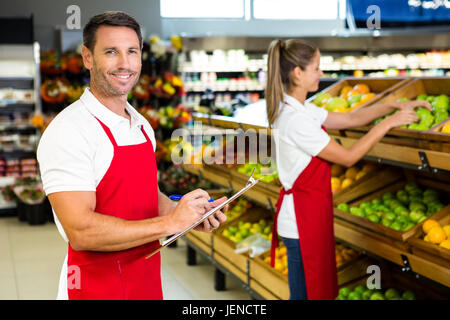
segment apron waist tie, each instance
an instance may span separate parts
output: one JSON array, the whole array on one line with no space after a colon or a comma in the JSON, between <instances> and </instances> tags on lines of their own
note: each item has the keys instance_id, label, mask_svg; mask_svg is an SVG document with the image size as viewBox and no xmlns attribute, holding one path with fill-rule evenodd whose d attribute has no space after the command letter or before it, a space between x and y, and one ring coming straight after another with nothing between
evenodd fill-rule
<instances>
[{"instance_id":1,"label":"apron waist tie","mask_svg":"<svg viewBox=\"0 0 450 320\"><path fill-rule=\"evenodd\" d=\"M274 217L272 229L271 251L271 267L273 268L275 264L275 251L279 244L278 240L277 227L277 221L279 212L285 195L293 193L293 189L286 190L282 188L279 195L276 205L276 213Z\"/></svg>"}]
</instances>

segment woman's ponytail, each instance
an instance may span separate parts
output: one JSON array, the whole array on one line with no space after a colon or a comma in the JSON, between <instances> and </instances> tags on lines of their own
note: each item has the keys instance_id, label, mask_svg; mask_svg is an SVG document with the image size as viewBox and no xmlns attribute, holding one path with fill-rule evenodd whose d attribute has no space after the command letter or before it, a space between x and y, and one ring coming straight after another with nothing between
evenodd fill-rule
<instances>
[{"instance_id":1,"label":"woman's ponytail","mask_svg":"<svg viewBox=\"0 0 450 320\"><path fill-rule=\"evenodd\" d=\"M278 115L280 104L283 100L284 87L283 84L280 69L280 52L284 44L282 40L275 40L269 45L268 55L267 82L265 92L266 105L269 127L273 125Z\"/></svg>"},{"instance_id":2,"label":"woman's ponytail","mask_svg":"<svg viewBox=\"0 0 450 320\"><path fill-rule=\"evenodd\" d=\"M291 79L291 71L297 66L304 70L311 61L317 51L317 46L299 39L291 39L287 40L273 40L269 46L268 53L267 80L265 92L266 105L269 127L271 127L278 117L280 105L284 100L284 91L294 84Z\"/></svg>"}]
</instances>

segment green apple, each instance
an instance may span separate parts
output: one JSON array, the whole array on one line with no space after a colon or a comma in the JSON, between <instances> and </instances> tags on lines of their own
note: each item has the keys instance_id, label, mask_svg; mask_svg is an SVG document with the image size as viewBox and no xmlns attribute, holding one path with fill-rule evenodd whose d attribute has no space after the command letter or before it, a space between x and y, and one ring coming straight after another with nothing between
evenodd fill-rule
<instances>
[{"instance_id":1,"label":"green apple","mask_svg":"<svg viewBox=\"0 0 450 320\"><path fill-rule=\"evenodd\" d=\"M366 289L367 289L366 287L362 285L357 285L359 286L355 287L354 292L358 292L361 296Z\"/></svg>"},{"instance_id":2,"label":"green apple","mask_svg":"<svg viewBox=\"0 0 450 320\"><path fill-rule=\"evenodd\" d=\"M421 120L430 116L432 116L431 111L425 108L417 108L419 109L415 109L417 110L415 111L418 116Z\"/></svg>"},{"instance_id":3,"label":"green apple","mask_svg":"<svg viewBox=\"0 0 450 320\"><path fill-rule=\"evenodd\" d=\"M361 208L355 207L351 207L350 209L350 213L354 215L359 216L361 214L362 210Z\"/></svg>"},{"instance_id":4,"label":"green apple","mask_svg":"<svg viewBox=\"0 0 450 320\"><path fill-rule=\"evenodd\" d=\"M438 192L436 190L430 189L425 189L423 193L423 195L424 197L433 195L437 197L438 196Z\"/></svg>"},{"instance_id":5,"label":"green apple","mask_svg":"<svg viewBox=\"0 0 450 320\"><path fill-rule=\"evenodd\" d=\"M342 98L338 97L334 97L330 99L329 98L328 102L325 107L328 111L334 111L339 108L347 108L348 106L348 104L346 100Z\"/></svg>"},{"instance_id":6,"label":"green apple","mask_svg":"<svg viewBox=\"0 0 450 320\"><path fill-rule=\"evenodd\" d=\"M387 299L391 300L395 298L399 298L400 297L400 293L397 290L393 288L388 288L390 289L386 290L385 294L384 294Z\"/></svg>"},{"instance_id":7,"label":"green apple","mask_svg":"<svg viewBox=\"0 0 450 320\"><path fill-rule=\"evenodd\" d=\"M425 216L425 213L422 211L411 211L409 215L410 219L414 222L417 223L421 218Z\"/></svg>"},{"instance_id":8,"label":"green apple","mask_svg":"<svg viewBox=\"0 0 450 320\"><path fill-rule=\"evenodd\" d=\"M383 202L384 202L389 199L394 199L394 195L390 192L386 192L388 193L383 194L382 198Z\"/></svg>"},{"instance_id":9,"label":"green apple","mask_svg":"<svg viewBox=\"0 0 450 320\"><path fill-rule=\"evenodd\" d=\"M355 103L360 102L361 98L362 98L362 94L357 94L353 96L351 96L348 100L348 105L350 105L350 106L354 104Z\"/></svg>"},{"instance_id":10,"label":"green apple","mask_svg":"<svg viewBox=\"0 0 450 320\"><path fill-rule=\"evenodd\" d=\"M344 203L341 203L336 207L340 210L344 211L349 212L350 209L349 208L348 204Z\"/></svg>"},{"instance_id":11,"label":"green apple","mask_svg":"<svg viewBox=\"0 0 450 320\"><path fill-rule=\"evenodd\" d=\"M387 212L383 214L382 218L385 219L386 219L392 222L393 221L397 218L396 217L395 213L389 212Z\"/></svg>"},{"instance_id":12,"label":"green apple","mask_svg":"<svg viewBox=\"0 0 450 320\"><path fill-rule=\"evenodd\" d=\"M379 292L377 292L373 293L370 297L370 300L385 300L385 298L383 294Z\"/></svg>"},{"instance_id":13,"label":"green apple","mask_svg":"<svg viewBox=\"0 0 450 320\"><path fill-rule=\"evenodd\" d=\"M341 296L347 298L351 291L349 288L345 287L343 288L341 288L338 293Z\"/></svg>"},{"instance_id":14,"label":"green apple","mask_svg":"<svg viewBox=\"0 0 450 320\"><path fill-rule=\"evenodd\" d=\"M362 299L365 300L370 300L371 295L373 294L372 290L368 289L366 289L362 294Z\"/></svg>"},{"instance_id":15,"label":"green apple","mask_svg":"<svg viewBox=\"0 0 450 320\"><path fill-rule=\"evenodd\" d=\"M361 203L359 207L362 209L367 208L365 207L370 207L370 203L368 202L364 202L362 203Z\"/></svg>"},{"instance_id":16,"label":"green apple","mask_svg":"<svg viewBox=\"0 0 450 320\"><path fill-rule=\"evenodd\" d=\"M361 300L362 298L360 293L355 291L351 292L348 296L348 300Z\"/></svg>"},{"instance_id":17,"label":"green apple","mask_svg":"<svg viewBox=\"0 0 450 320\"><path fill-rule=\"evenodd\" d=\"M425 94L421 94L415 98L417 99L415 100L427 101L427 97L429 97Z\"/></svg>"},{"instance_id":18,"label":"green apple","mask_svg":"<svg viewBox=\"0 0 450 320\"><path fill-rule=\"evenodd\" d=\"M414 292L410 290L405 291L402 295L402 299L407 300L416 300L416 296Z\"/></svg>"},{"instance_id":19,"label":"green apple","mask_svg":"<svg viewBox=\"0 0 450 320\"><path fill-rule=\"evenodd\" d=\"M368 219L373 222L378 223L379 223L380 219L377 215L373 214L371 214L367 216Z\"/></svg>"},{"instance_id":20,"label":"green apple","mask_svg":"<svg viewBox=\"0 0 450 320\"><path fill-rule=\"evenodd\" d=\"M367 217L368 216L371 215L374 211L374 209L370 207L367 207L363 209L363 211Z\"/></svg>"},{"instance_id":21,"label":"green apple","mask_svg":"<svg viewBox=\"0 0 450 320\"><path fill-rule=\"evenodd\" d=\"M381 222L382 225L388 227L390 227L392 223L392 220L386 219L382 219Z\"/></svg>"},{"instance_id":22,"label":"green apple","mask_svg":"<svg viewBox=\"0 0 450 320\"><path fill-rule=\"evenodd\" d=\"M405 213L408 213L408 209L401 205L397 206L394 210L394 213L397 215L405 215Z\"/></svg>"},{"instance_id":23,"label":"green apple","mask_svg":"<svg viewBox=\"0 0 450 320\"><path fill-rule=\"evenodd\" d=\"M401 202L405 204L409 202L409 197L408 193L404 190L399 190L396 194L397 199L401 201Z\"/></svg>"},{"instance_id":24,"label":"green apple","mask_svg":"<svg viewBox=\"0 0 450 320\"><path fill-rule=\"evenodd\" d=\"M339 295L338 295L335 300L347 300L347 298L343 296Z\"/></svg>"},{"instance_id":25,"label":"green apple","mask_svg":"<svg viewBox=\"0 0 450 320\"><path fill-rule=\"evenodd\" d=\"M316 97L313 101L314 104L320 107L325 99L330 99L332 97L331 94L323 92L319 92Z\"/></svg>"},{"instance_id":26,"label":"green apple","mask_svg":"<svg viewBox=\"0 0 450 320\"><path fill-rule=\"evenodd\" d=\"M395 221L390 225L390 229L391 228L397 231L400 231L402 226L400 222L396 221Z\"/></svg>"},{"instance_id":27,"label":"green apple","mask_svg":"<svg viewBox=\"0 0 450 320\"><path fill-rule=\"evenodd\" d=\"M425 212L427 209L425 205L421 202L411 202L409 205L410 212L411 211L421 211Z\"/></svg>"},{"instance_id":28,"label":"green apple","mask_svg":"<svg viewBox=\"0 0 450 320\"><path fill-rule=\"evenodd\" d=\"M415 225L416 224L412 222L408 222L402 226L401 231L403 231L403 232L408 230L414 227Z\"/></svg>"},{"instance_id":29,"label":"green apple","mask_svg":"<svg viewBox=\"0 0 450 320\"><path fill-rule=\"evenodd\" d=\"M409 101L409 99L405 97L401 97L403 98L400 98L396 101L400 102L404 102Z\"/></svg>"}]
</instances>

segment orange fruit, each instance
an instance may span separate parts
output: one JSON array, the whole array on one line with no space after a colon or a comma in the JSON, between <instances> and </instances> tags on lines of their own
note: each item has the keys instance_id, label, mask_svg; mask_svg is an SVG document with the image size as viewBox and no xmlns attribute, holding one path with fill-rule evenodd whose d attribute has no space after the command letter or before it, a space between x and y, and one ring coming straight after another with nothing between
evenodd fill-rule
<instances>
[{"instance_id":1,"label":"orange fruit","mask_svg":"<svg viewBox=\"0 0 450 320\"><path fill-rule=\"evenodd\" d=\"M424 241L429 242L431 241L429 239L428 236L425 236L424 239Z\"/></svg>"},{"instance_id":2,"label":"orange fruit","mask_svg":"<svg viewBox=\"0 0 450 320\"><path fill-rule=\"evenodd\" d=\"M348 168L345 173L345 177L350 179L355 180L357 173L358 175L359 169L356 167L350 167L352 168Z\"/></svg>"},{"instance_id":3,"label":"orange fruit","mask_svg":"<svg viewBox=\"0 0 450 320\"><path fill-rule=\"evenodd\" d=\"M332 164L331 167L331 173L332 177L338 177L344 173L344 167L340 165L336 164Z\"/></svg>"},{"instance_id":4,"label":"orange fruit","mask_svg":"<svg viewBox=\"0 0 450 320\"><path fill-rule=\"evenodd\" d=\"M353 88L353 90L358 92L364 94L370 93L370 89L366 84L360 83L356 85Z\"/></svg>"},{"instance_id":5,"label":"orange fruit","mask_svg":"<svg viewBox=\"0 0 450 320\"><path fill-rule=\"evenodd\" d=\"M429 231L427 235L431 243L439 244L447 238L445 233L443 229L439 226L432 227Z\"/></svg>"},{"instance_id":6,"label":"orange fruit","mask_svg":"<svg viewBox=\"0 0 450 320\"><path fill-rule=\"evenodd\" d=\"M353 76L356 77L363 77L364 75L364 71L360 70L356 70L353 72Z\"/></svg>"},{"instance_id":7,"label":"orange fruit","mask_svg":"<svg viewBox=\"0 0 450 320\"><path fill-rule=\"evenodd\" d=\"M448 122L448 123L444 125L441 131L441 132L446 133L450 133L450 122Z\"/></svg>"},{"instance_id":8,"label":"orange fruit","mask_svg":"<svg viewBox=\"0 0 450 320\"><path fill-rule=\"evenodd\" d=\"M341 188L344 189L354 183L354 180L349 178L347 178L343 180L341 184Z\"/></svg>"},{"instance_id":9,"label":"orange fruit","mask_svg":"<svg viewBox=\"0 0 450 320\"><path fill-rule=\"evenodd\" d=\"M271 260L271 257L269 256L265 258L264 257L264 262L268 264L270 264Z\"/></svg>"},{"instance_id":10,"label":"orange fruit","mask_svg":"<svg viewBox=\"0 0 450 320\"><path fill-rule=\"evenodd\" d=\"M366 102L372 99L376 96L374 93L366 93L368 94L363 94L363 96L361 98L360 102Z\"/></svg>"},{"instance_id":11,"label":"orange fruit","mask_svg":"<svg viewBox=\"0 0 450 320\"><path fill-rule=\"evenodd\" d=\"M287 252L287 248L285 247L281 247L279 251L280 256L286 256Z\"/></svg>"},{"instance_id":12,"label":"orange fruit","mask_svg":"<svg viewBox=\"0 0 450 320\"><path fill-rule=\"evenodd\" d=\"M450 225L445 225L443 228L443 229L446 234L447 238L449 238L450 240Z\"/></svg>"},{"instance_id":13,"label":"orange fruit","mask_svg":"<svg viewBox=\"0 0 450 320\"><path fill-rule=\"evenodd\" d=\"M353 104L352 104L350 108L347 109L349 109L349 113L350 112L360 107L363 103L364 102L359 101L361 102L357 102Z\"/></svg>"},{"instance_id":14,"label":"orange fruit","mask_svg":"<svg viewBox=\"0 0 450 320\"><path fill-rule=\"evenodd\" d=\"M422 229L427 235L432 228L437 226L440 227L440 225L437 221L432 219L427 219L423 224Z\"/></svg>"},{"instance_id":15,"label":"orange fruit","mask_svg":"<svg viewBox=\"0 0 450 320\"><path fill-rule=\"evenodd\" d=\"M347 98L349 91L353 90L352 89L352 87L347 85L343 87L340 93L340 97L344 98L345 99Z\"/></svg>"},{"instance_id":16,"label":"orange fruit","mask_svg":"<svg viewBox=\"0 0 450 320\"><path fill-rule=\"evenodd\" d=\"M341 188L341 182L339 178L333 177L331 179L331 184L332 192L335 192L340 190Z\"/></svg>"},{"instance_id":17,"label":"orange fruit","mask_svg":"<svg viewBox=\"0 0 450 320\"><path fill-rule=\"evenodd\" d=\"M440 243L440 247L442 247L450 250L450 239L446 239L448 240L445 240Z\"/></svg>"},{"instance_id":18,"label":"orange fruit","mask_svg":"<svg viewBox=\"0 0 450 320\"><path fill-rule=\"evenodd\" d=\"M367 173L371 172L375 170L377 166L375 164L369 163L367 163L363 165L362 171L366 172Z\"/></svg>"},{"instance_id":19,"label":"orange fruit","mask_svg":"<svg viewBox=\"0 0 450 320\"><path fill-rule=\"evenodd\" d=\"M368 173L362 170L360 171L359 171L355 178L357 180L359 180L361 178L366 174Z\"/></svg>"},{"instance_id":20,"label":"orange fruit","mask_svg":"<svg viewBox=\"0 0 450 320\"><path fill-rule=\"evenodd\" d=\"M337 108L334 110L335 112L346 113L350 111L350 109L348 108L338 107L340 108Z\"/></svg>"},{"instance_id":21,"label":"orange fruit","mask_svg":"<svg viewBox=\"0 0 450 320\"><path fill-rule=\"evenodd\" d=\"M353 89L349 91L347 95L347 98L349 98L353 96L361 94L361 92L357 91Z\"/></svg>"}]
</instances>

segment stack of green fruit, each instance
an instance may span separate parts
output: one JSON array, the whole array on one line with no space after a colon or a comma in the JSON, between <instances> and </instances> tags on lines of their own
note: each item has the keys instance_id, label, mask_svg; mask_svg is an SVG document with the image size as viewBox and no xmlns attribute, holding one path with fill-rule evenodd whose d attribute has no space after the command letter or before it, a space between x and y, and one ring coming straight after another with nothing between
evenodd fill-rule
<instances>
[{"instance_id":1,"label":"stack of green fruit","mask_svg":"<svg viewBox=\"0 0 450 320\"><path fill-rule=\"evenodd\" d=\"M407 126L401 126L400 128L425 131L436 125L441 123L446 120L449 116L450 107L449 102L449 97L444 94L436 96L422 94L418 96L417 95L416 100L421 101L428 101L432 106L432 111L425 108L417 108L415 111L419 118L420 118L420 122L411 124ZM377 124L389 115L385 116L374 121L374 124ZM402 98L397 101L410 101L406 98ZM394 113L398 112L400 110L396 110Z\"/></svg>"},{"instance_id":2,"label":"stack of green fruit","mask_svg":"<svg viewBox=\"0 0 450 320\"><path fill-rule=\"evenodd\" d=\"M249 176L252 174L254 168L255 170L253 176L253 178L257 179L262 178L261 181L268 183L270 183L277 180L278 178L278 173L274 167L273 169L270 161L268 164L264 165L259 163L255 164L251 164L249 163L242 166L237 169L238 172Z\"/></svg>"},{"instance_id":3,"label":"stack of green fruit","mask_svg":"<svg viewBox=\"0 0 450 320\"><path fill-rule=\"evenodd\" d=\"M229 210L225 213L227 217L227 221L230 222L245 213L248 209L252 207L252 203L247 200L243 198L239 198L241 199L238 199L236 205L235 205Z\"/></svg>"},{"instance_id":4,"label":"stack of green fruit","mask_svg":"<svg viewBox=\"0 0 450 320\"><path fill-rule=\"evenodd\" d=\"M370 202L363 202L357 207L349 207L347 203L342 203L337 206L338 209L345 211L357 216L368 219L373 222L380 223L385 226L398 231L406 231L425 220L433 214L443 208L444 204L440 202L438 192L432 189L421 190L417 184L413 183L408 183L404 189L398 191L394 194L390 192L383 194L381 199L375 199Z\"/></svg>"},{"instance_id":5,"label":"stack of green fruit","mask_svg":"<svg viewBox=\"0 0 450 320\"><path fill-rule=\"evenodd\" d=\"M362 285L358 285L353 291L346 287L340 289L336 300L417 300L414 292L410 290L404 291L401 295L398 290L394 288L390 288L386 290L383 295L382 290L372 290Z\"/></svg>"},{"instance_id":6,"label":"stack of green fruit","mask_svg":"<svg viewBox=\"0 0 450 320\"><path fill-rule=\"evenodd\" d=\"M227 238L236 243L238 243L248 237L254 234L258 233L264 238L270 241L272 232L272 225L271 221L264 219L260 219L259 221L254 223L248 222L240 221L237 226L231 226L226 229L222 232L222 235Z\"/></svg>"}]
</instances>

